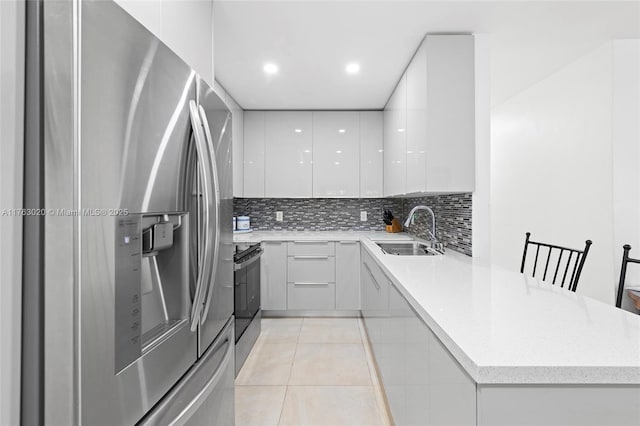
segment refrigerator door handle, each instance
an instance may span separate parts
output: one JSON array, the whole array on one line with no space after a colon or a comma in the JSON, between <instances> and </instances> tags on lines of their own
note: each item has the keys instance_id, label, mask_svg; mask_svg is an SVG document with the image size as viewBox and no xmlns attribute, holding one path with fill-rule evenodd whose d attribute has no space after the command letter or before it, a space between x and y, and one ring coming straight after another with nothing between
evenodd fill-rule
<instances>
[{"instance_id":1,"label":"refrigerator door handle","mask_svg":"<svg viewBox=\"0 0 640 426\"><path fill-rule=\"evenodd\" d=\"M211 168L214 191L214 197L215 215L216 219L215 224L214 249L213 255L211 277L208 281L205 306L201 316L201 325L205 322L209 311L213 292L212 283L215 279L218 267L221 229L220 220L220 189L215 150L206 114L202 106L199 106L200 119L203 125L205 137L211 154L209 158L211 163ZM221 131L221 139L224 134L229 121L229 114Z\"/></svg>"},{"instance_id":2,"label":"refrigerator door handle","mask_svg":"<svg viewBox=\"0 0 640 426\"><path fill-rule=\"evenodd\" d=\"M210 165L207 161L207 148L202 123L200 119L195 101L190 100L190 117L193 130L199 167L203 171L201 180L202 184L204 200L204 216L205 220L204 235L204 249L200 249L198 255L198 274L196 282L196 288L192 305L191 316L191 331L195 331L199 323L203 304L204 288L210 267L208 261L210 246L209 236L211 231L209 210L211 201Z\"/></svg>"},{"instance_id":3,"label":"refrigerator door handle","mask_svg":"<svg viewBox=\"0 0 640 426\"><path fill-rule=\"evenodd\" d=\"M202 404L217 386L226 370L234 352L234 344L228 337L226 341L227 348L224 356L218 368L192 401L168 424L172 426L184 425L200 407Z\"/></svg>"}]
</instances>

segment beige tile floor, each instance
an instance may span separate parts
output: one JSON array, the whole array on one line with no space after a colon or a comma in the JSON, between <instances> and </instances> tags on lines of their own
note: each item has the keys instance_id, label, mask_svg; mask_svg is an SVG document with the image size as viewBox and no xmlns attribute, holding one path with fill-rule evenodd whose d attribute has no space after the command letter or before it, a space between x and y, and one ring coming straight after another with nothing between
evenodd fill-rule
<instances>
[{"instance_id":1,"label":"beige tile floor","mask_svg":"<svg viewBox=\"0 0 640 426\"><path fill-rule=\"evenodd\" d=\"M366 339L366 335L361 320L354 318L286 318L286 319L262 319L262 332L236 380L236 426L273 426L282 425L311 426L349 426L390 425L382 394Z\"/></svg>"}]
</instances>

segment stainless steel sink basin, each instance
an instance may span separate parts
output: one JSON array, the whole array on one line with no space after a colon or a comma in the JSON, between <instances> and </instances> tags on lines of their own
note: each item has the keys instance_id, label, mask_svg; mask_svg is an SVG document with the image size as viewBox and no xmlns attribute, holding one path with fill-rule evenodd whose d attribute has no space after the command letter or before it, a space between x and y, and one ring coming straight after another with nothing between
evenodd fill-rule
<instances>
[{"instance_id":1,"label":"stainless steel sink basin","mask_svg":"<svg viewBox=\"0 0 640 426\"><path fill-rule=\"evenodd\" d=\"M398 242L386 243L378 242L377 244L385 254L403 256L427 256L440 255L440 253L426 244L418 242Z\"/></svg>"}]
</instances>

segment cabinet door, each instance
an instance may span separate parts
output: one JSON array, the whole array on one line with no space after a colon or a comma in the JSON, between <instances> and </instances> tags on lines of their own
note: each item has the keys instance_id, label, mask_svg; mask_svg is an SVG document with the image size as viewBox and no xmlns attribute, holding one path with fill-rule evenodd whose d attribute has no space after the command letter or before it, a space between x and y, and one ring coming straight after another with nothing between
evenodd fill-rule
<instances>
[{"instance_id":1,"label":"cabinet door","mask_svg":"<svg viewBox=\"0 0 640 426\"><path fill-rule=\"evenodd\" d=\"M227 93L227 101L230 106L231 104L232 118L232 148L233 170L233 197L244 197L244 181L243 177L244 169L243 165L244 157L244 115L243 111Z\"/></svg>"},{"instance_id":2,"label":"cabinet door","mask_svg":"<svg viewBox=\"0 0 640 426\"><path fill-rule=\"evenodd\" d=\"M359 113L360 129L360 198L377 198L383 196L383 111L363 111Z\"/></svg>"},{"instance_id":3,"label":"cabinet door","mask_svg":"<svg viewBox=\"0 0 640 426\"><path fill-rule=\"evenodd\" d=\"M313 197L358 197L360 192L359 187L359 112L333 111L313 112Z\"/></svg>"},{"instance_id":4,"label":"cabinet door","mask_svg":"<svg viewBox=\"0 0 640 426\"><path fill-rule=\"evenodd\" d=\"M335 267L335 257L331 256L317 255L302 255L298 256L288 256L288 282L300 284L319 283L335 283L336 274Z\"/></svg>"},{"instance_id":5,"label":"cabinet door","mask_svg":"<svg viewBox=\"0 0 640 426\"><path fill-rule=\"evenodd\" d=\"M384 274L377 266L370 256L364 256L362 263L361 276L365 277L362 281L362 297L363 295L362 303L363 309L373 316L385 315L388 310L389 295L388 297L389 286Z\"/></svg>"},{"instance_id":6,"label":"cabinet door","mask_svg":"<svg viewBox=\"0 0 640 426\"><path fill-rule=\"evenodd\" d=\"M287 305L289 310L335 310L335 283L308 283L304 284L300 283L288 283L288 300Z\"/></svg>"},{"instance_id":7,"label":"cabinet door","mask_svg":"<svg viewBox=\"0 0 640 426\"><path fill-rule=\"evenodd\" d=\"M268 241L263 243L264 252L261 259L261 305L263 310L285 310L287 306L287 254L286 243L282 242L272 242Z\"/></svg>"},{"instance_id":8,"label":"cabinet door","mask_svg":"<svg viewBox=\"0 0 640 426\"><path fill-rule=\"evenodd\" d=\"M358 241L341 241L336 244L336 310L356 310L360 309L360 248Z\"/></svg>"},{"instance_id":9,"label":"cabinet door","mask_svg":"<svg viewBox=\"0 0 640 426\"><path fill-rule=\"evenodd\" d=\"M389 309L383 325L385 331L374 345L374 354L378 365L395 425L423 425L427 426L450 425L476 425L476 385L450 353L422 320L411 308L408 302L394 286L389 285Z\"/></svg>"},{"instance_id":10,"label":"cabinet door","mask_svg":"<svg viewBox=\"0 0 640 426\"><path fill-rule=\"evenodd\" d=\"M388 196L404 194L406 191L406 73L400 80L389 101L385 109L384 122L384 195Z\"/></svg>"},{"instance_id":11,"label":"cabinet door","mask_svg":"<svg viewBox=\"0 0 640 426\"><path fill-rule=\"evenodd\" d=\"M428 149L426 161L426 191L442 192L453 191L473 191L475 179L475 88L474 65L474 39L472 35L428 35L425 40L428 59L427 64L427 133Z\"/></svg>"},{"instance_id":12,"label":"cabinet door","mask_svg":"<svg viewBox=\"0 0 640 426\"><path fill-rule=\"evenodd\" d=\"M265 189L264 185L265 177L265 112L261 111L245 111L243 119L244 121L244 150L243 173L244 187L243 196L260 198L265 196Z\"/></svg>"},{"instance_id":13,"label":"cabinet door","mask_svg":"<svg viewBox=\"0 0 640 426\"><path fill-rule=\"evenodd\" d=\"M265 113L265 196L278 198L289 197L298 197L307 198L312 196L312 112L280 112L270 111Z\"/></svg>"},{"instance_id":14,"label":"cabinet door","mask_svg":"<svg viewBox=\"0 0 640 426\"><path fill-rule=\"evenodd\" d=\"M427 130L427 58L425 45L422 44L416 53L406 72L406 166L406 193L425 191L426 167Z\"/></svg>"}]
</instances>

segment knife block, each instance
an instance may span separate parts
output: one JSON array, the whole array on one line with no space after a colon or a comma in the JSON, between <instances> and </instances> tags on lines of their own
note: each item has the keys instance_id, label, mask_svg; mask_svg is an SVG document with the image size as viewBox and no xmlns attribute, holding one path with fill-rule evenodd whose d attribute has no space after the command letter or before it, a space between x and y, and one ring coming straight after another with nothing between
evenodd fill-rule
<instances>
[{"instance_id":1,"label":"knife block","mask_svg":"<svg viewBox=\"0 0 640 426\"><path fill-rule=\"evenodd\" d=\"M402 231L402 227L398 220L394 218L391 225L386 225L386 232L391 233L397 233Z\"/></svg>"}]
</instances>

